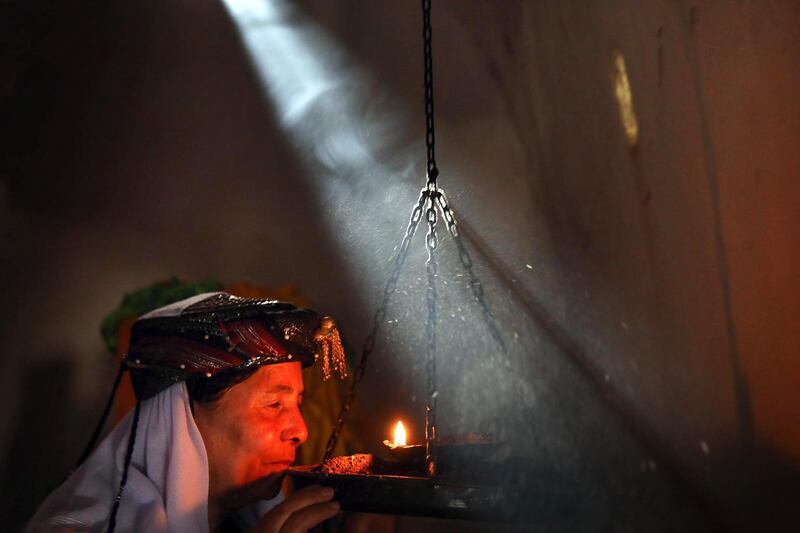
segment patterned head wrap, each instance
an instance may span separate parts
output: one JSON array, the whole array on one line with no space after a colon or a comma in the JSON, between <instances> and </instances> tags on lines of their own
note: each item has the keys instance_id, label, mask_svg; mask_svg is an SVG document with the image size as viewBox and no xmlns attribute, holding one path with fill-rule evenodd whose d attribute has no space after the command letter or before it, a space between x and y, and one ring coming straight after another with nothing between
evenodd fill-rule
<instances>
[{"instance_id":1,"label":"patterned head wrap","mask_svg":"<svg viewBox=\"0 0 800 533\"><path fill-rule=\"evenodd\" d=\"M130 346L126 360L130 371L137 399L144 400L177 382L212 379L216 376L250 370L264 365L299 361L304 368L313 365L319 357L323 357L323 371L325 379L329 378L332 370L346 378L344 352L336 325L330 317L319 317L313 310L297 308L291 304L278 301L236 297L225 293L205 293L154 311L139 318L133 327Z\"/></svg>"}]
</instances>

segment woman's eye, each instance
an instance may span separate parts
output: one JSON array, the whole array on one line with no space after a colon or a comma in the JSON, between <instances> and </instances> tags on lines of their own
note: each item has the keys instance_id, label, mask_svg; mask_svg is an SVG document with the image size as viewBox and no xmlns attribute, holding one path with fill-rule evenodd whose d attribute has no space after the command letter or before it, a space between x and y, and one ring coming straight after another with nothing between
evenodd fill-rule
<instances>
[{"instance_id":1,"label":"woman's eye","mask_svg":"<svg viewBox=\"0 0 800 533\"><path fill-rule=\"evenodd\" d=\"M267 407L273 409L278 409L281 407L281 403L279 402L275 402L268 404Z\"/></svg>"}]
</instances>

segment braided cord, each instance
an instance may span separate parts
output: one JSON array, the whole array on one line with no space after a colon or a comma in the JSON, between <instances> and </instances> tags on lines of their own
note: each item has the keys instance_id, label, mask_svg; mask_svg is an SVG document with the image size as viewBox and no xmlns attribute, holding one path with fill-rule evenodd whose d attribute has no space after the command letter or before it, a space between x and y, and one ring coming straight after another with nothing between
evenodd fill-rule
<instances>
[{"instance_id":1,"label":"braided cord","mask_svg":"<svg viewBox=\"0 0 800 533\"><path fill-rule=\"evenodd\" d=\"M127 480L136 438L137 429L140 415L141 402L137 401L135 408L127 446L122 475L118 491L111 511L107 533L113 533L116 526L116 519Z\"/></svg>"}]
</instances>

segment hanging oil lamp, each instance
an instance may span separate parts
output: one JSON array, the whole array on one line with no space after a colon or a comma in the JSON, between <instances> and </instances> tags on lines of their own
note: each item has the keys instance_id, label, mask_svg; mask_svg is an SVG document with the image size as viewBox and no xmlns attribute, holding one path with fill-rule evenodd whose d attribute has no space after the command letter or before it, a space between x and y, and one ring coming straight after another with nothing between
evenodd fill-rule
<instances>
[{"instance_id":1,"label":"hanging oil lamp","mask_svg":"<svg viewBox=\"0 0 800 533\"><path fill-rule=\"evenodd\" d=\"M500 482L495 465L484 462L499 446L490 436L471 434L454 437L438 437L436 422L437 399L436 364L437 343L436 334L437 311L436 282L437 266L435 255L438 243L437 224L441 215L456 246L475 298L490 332L501 351L505 353L505 345L484 298L480 282L472 269L472 262L459 234L456 219L437 180L439 173L435 158L431 13L431 0L422 0L427 171L426 182L414 207L369 334L366 339L351 385L320 464L289 469L297 488L313 484L333 487L342 510L351 511L502 521L525 521L530 513L541 509L542 499L530 502L531 492L511 490ZM394 461L384 461L370 454L333 457L333 451L356 395L357 387L364 375L367 361L374 349L380 325L385 322L388 305L394 292L412 240L419 225L424 221L427 225L425 243L428 254L426 265L427 278L425 348L427 384L424 443L408 444L407 430L400 420L396 425L393 437L382 442Z\"/></svg>"}]
</instances>

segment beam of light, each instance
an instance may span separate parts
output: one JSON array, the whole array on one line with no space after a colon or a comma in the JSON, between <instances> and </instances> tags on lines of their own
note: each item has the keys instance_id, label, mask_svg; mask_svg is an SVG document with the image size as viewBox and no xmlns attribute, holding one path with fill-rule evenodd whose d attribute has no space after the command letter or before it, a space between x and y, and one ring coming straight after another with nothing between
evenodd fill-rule
<instances>
[{"instance_id":1,"label":"beam of light","mask_svg":"<svg viewBox=\"0 0 800 533\"><path fill-rule=\"evenodd\" d=\"M296 126L306 109L324 93L337 85L333 73L327 71L319 60L319 54L312 51L313 42L319 39L303 39L288 16L289 7L281 3L267 0L223 0L238 26L249 52L270 96L274 101L284 127Z\"/></svg>"},{"instance_id":2,"label":"beam of light","mask_svg":"<svg viewBox=\"0 0 800 533\"><path fill-rule=\"evenodd\" d=\"M295 5L281 0L223 0L262 86L266 98L272 105L281 126L308 168L305 176L311 181L320 209L315 213L330 229L337 248L347 251L342 261L359 281L364 296L374 296L384 283L402 236L402 229L425 176L412 172L423 157L422 127L412 140L405 136L403 117L409 114L395 107L386 89L373 81L330 37L309 21ZM534 401L531 384L526 382L525 373L514 372L511 364L482 344L493 342L482 335L479 311L464 288L463 278L454 277L454 287L462 286L462 291L443 291L441 302L442 358L446 359L464 387L451 392L454 405L477 404L472 408L450 409L448 422L474 432L482 420L496 421L502 405ZM413 269L421 267L425 249L421 239L417 239L405 268L408 274L391 303L391 318L381 334L389 342L391 357L413 362L410 372L422 372L413 343L419 340L419 304L424 298L424 285ZM475 396L474 385L487 379L508 384L513 393ZM448 261L460 271L454 248L439 256L443 265ZM506 321L509 329L524 331L518 317ZM520 340L515 357L525 357L525 348ZM462 364L469 365L471 372L463 372ZM521 421L508 426L526 427ZM463 324L477 324L465 331ZM479 358L476 353L493 355Z\"/></svg>"},{"instance_id":3,"label":"beam of light","mask_svg":"<svg viewBox=\"0 0 800 533\"><path fill-rule=\"evenodd\" d=\"M329 232L332 248L345 251L340 258L342 265L359 284L359 294L350 294L356 308L371 309L375 304L374 297L385 282L409 212L418 193L417 176L412 173L416 154L420 154L421 139L402 138L401 111L392 106L386 89L374 81L329 35L316 25L293 3L280 0L222 0L236 28L266 101L271 105L280 127L305 168L303 176L308 182L314 198L309 199L306 206ZM393 312L410 314L396 308L407 305L394 298ZM414 252L421 254L425 247L420 245ZM412 352L403 346L398 352ZM393 353L398 358L405 353Z\"/></svg>"},{"instance_id":4,"label":"beam of light","mask_svg":"<svg viewBox=\"0 0 800 533\"><path fill-rule=\"evenodd\" d=\"M376 165L374 151L380 148L378 137L368 140L371 124L353 119L363 114L363 102L358 102L359 88L366 84L365 75L350 60L340 46L306 19L292 3L281 0L223 0L238 30L268 99L272 103L281 126L295 141L296 146L302 151L308 152L314 163L321 164L324 169L341 174L344 168L352 170Z\"/></svg>"}]
</instances>

